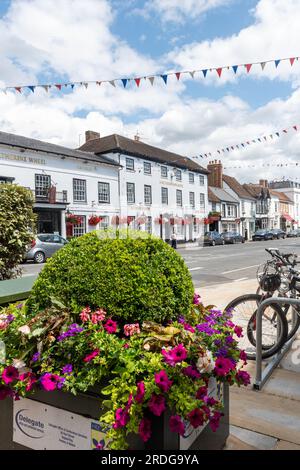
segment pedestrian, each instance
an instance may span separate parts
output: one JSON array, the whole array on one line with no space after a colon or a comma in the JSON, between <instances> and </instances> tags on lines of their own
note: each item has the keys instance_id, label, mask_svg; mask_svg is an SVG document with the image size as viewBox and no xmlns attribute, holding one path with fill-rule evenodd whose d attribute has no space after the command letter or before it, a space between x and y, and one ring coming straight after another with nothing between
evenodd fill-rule
<instances>
[{"instance_id":1,"label":"pedestrian","mask_svg":"<svg viewBox=\"0 0 300 470\"><path fill-rule=\"evenodd\" d=\"M177 238L175 230L174 230L171 236L171 244L172 248L177 249Z\"/></svg>"}]
</instances>

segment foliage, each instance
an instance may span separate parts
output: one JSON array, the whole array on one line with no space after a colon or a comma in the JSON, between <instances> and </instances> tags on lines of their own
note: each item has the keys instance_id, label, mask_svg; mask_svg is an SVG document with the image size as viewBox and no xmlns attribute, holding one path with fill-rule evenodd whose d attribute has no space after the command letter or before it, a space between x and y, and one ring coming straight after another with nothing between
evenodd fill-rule
<instances>
[{"instance_id":1,"label":"foliage","mask_svg":"<svg viewBox=\"0 0 300 470\"><path fill-rule=\"evenodd\" d=\"M152 322L136 323L122 327L102 309L92 311L88 306L80 314L80 321L73 323L77 315L56 301L47 309L32 317L21 304L11 306L3 310L0 316L0 338L7 346L7 357L0 369L0 400L9 397L28 396L37 386L49 391L59 389L74 393L85 390L104 379L109 384L102 389L103 396L101 420L108 428L106 445L113 449L126 449L128 434L137 434L145 442L151 437L153 417L161 415L167 407L171 410L170 431L183 434L188 426L196 428L207 422L215 431L222 415L222 402L220 396L211 397L209 393L209 382L214 379L218 384L226 382L248 385L250 376L240 368L246 363L246 355L237 348L237 336L241 336L241 329L230 322L230 314L204 307L195 295L188 322L182 317L166 326Z\"/></svg>"},{"instance_id":2,"label":"foliage","mask_svg":"<svg viewBox=\"0 0 300 470\"><path fill-rule=\"evenodd\" d=\"M176 318L178 312L188 313L193 294L193 287L191 277L182 257L163 241L153 237L142 238L142 232L125 231L110 232L99 231L90 233L78 238L73 239L69 244L55 254L47 263L34 285L28 304L28 310L36 312L51 305L51 296L61 301L75 313L79 313L86 305L95 308L100 305L111 315L124 321L136 321L151 320L162 323Z\"/></svg>"},{"instance_id":3,"label":"foliage","mask_svg":"<svg viewBox=\"0 0 300 470\"><path fill-rule=\"evenodd\" d=\"M30 190L14 184L1 184L0 187L0 280L9 279L17 275L17 265L21 262L27 246L33 238L33 233L35 225L35 216L33 212L33 197Z\"/></svg>"}]
</instances>

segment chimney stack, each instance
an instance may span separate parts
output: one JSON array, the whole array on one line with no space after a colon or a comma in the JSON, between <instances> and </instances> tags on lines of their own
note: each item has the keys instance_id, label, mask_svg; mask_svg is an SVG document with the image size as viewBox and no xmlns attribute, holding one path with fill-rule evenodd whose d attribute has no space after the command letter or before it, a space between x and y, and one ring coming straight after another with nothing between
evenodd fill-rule
<instances>
[{"instance_id":1,"label":"chimney stack","mask_svg":"<svg viewBox=\"0 0 300 470\"><path fill-rule=\"evenodd\" d=\"M85 132L85 141L87 142L95 139L99 139L100 137L100 133L93 131L89 130Z\"/></svg>"},{"instance_id":2,"label":"chimney stack","mask_svg":"<svg viewBox=\"0 0 300 470\"><path fill-rule=\"evenodd\" d=\"M140 141L140 137L137 133L135 136L134 134L134 141L139 142Z\"/></svg>"},{"instance_id":3,"label":"chimney stack","mask_svg":"<svg viewBox=\"0 0 300 470\"><path fill-rule=\"evenodd\" d=\"M264 179L260 179L259 181L259 185L265 187L263 188L268 188L269 184L268 186L268 180Z\"/></svg>"},{"instance_id":4,"label":"chimney stack","mask_svg":"<svg viewBox=\"0 0 300 470\"><path fill-rule=\"evenodd\" d=\"M217 187L219 188L223 188L223 167L221 161L219 161L215 160L208 163L207 170L211 172L208 176L208 182L209 186Z\"/></svg>"}]
</instances>

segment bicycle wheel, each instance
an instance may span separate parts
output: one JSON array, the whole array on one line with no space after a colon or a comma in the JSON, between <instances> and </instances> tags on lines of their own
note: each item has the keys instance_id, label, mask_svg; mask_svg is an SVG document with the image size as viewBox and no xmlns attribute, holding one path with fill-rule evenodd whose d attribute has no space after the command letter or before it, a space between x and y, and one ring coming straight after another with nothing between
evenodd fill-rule
<instances>
[{"instance_id":1,"label":"bicycle wheel","mask_svg":"<svg viewBox=\"0 0 300 470\"><path fill-rule=\"evenodd\" d=\"M245 350L249 359L256 359L256 318L258 307L261 301L261 296L256 294L249 294L238 297L228 304L225 310L231 310L233 315L233 322L237 325L242 327L245 335L239 339L239 347ZM283 310L277 304L273 304L264 310L262 320L262 357L266 358L270 357L280 350L287 340L288 334L288 324Z\"/></svg>"},{"instance_id":2,"label":"bicycle wheel","mask_svg":"<svg viewBox=\"0 0 300 470\"><path fill-rule=\"evenodd\" d=\"M287 320L288 326L288 333L287 340L289 340L295 335L298 330L300 326L300 312L291 306L289 305L284 305L282 308Z\"/></svg>"}]
</instances>

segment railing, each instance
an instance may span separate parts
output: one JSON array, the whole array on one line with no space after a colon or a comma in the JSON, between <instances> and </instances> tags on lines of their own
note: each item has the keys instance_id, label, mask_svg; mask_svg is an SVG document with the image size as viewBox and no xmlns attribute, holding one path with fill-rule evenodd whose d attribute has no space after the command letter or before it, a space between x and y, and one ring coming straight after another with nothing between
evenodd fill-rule
<instances>
[{"instance_id":1,"label":"railing","mask_svg":"<svg viewBox=\"0 0 300 470\"><path fill-rule=\"evenodd\" d=\"M61 203L67 203L68 199L67 190L60 191L56 191L55 189L51 188L39 189L33 190L29 188L32 192L34 196L35 202L52 203L50 204Z\"/></svg>"},{"instance_id":2,"label":"railing","mask_svg":"<svg viewBox=\"0 0 300 470\"><path fill-rule=\"evenodd\" d=\"M295 333L294 337L287 341L279 352L275 354L264 370L262 370L262 317L265 310L268 306L273 304L284 305L288 304L292 306L300 307L300 299L284 298L273 297L264 300L259 306L257 311L256 324L256 375L254 384L253 388L260 391L267 380L271 375L273 371L279 364L285 355L291 347L295 337L297 333ZM279 333L279 327L278 330Z\"/></svg>"}]
</instances>

